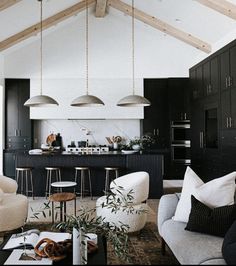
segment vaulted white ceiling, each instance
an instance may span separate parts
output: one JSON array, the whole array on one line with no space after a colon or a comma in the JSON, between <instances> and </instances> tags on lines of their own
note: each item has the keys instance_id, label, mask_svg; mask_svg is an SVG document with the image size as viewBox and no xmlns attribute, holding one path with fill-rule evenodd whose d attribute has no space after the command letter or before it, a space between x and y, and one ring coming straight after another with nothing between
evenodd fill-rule
<instances>
[{"instance_id":1,"label":"vaulted white ceiling","mask_svg":"<svg viewBox=\"0 0 236 266\"><path fill-rule=\"evenodd\" d=\"M227 35L236 30L236 20L233 19L203 5L197 0L135 0L135 7L140 10L165 22L187 33L192 35L213 46ZM0 23L1 27L0 36L0 42L25 29L39 22L39 4L37 0L21 0L15 4L1 11L0 12ZM44 0L44 19L45 19L81 1L77 0ZM58 24L54 27L45 31L45 34L58 28L74 19L75 19L75 16ZM105 18L96 18L99 20L104 19L108 16L113 16L117 11L110 7L109 7ZM91 15L95 13L95 4L90 8ZM127 4L131 4L131 0L121 0ZM228 0L228 2L236 5L236 0ZM22 46L22 43L16 45L15 49L18 45ZM28 41L23 41L23 46L26 42ZM167 34L163 33L163 37ZM220 1L222 0L216 0L215 2ZM150 27L147 24L146 27ZM159 35L157 34L157 39Z\"/></svg>"}]
</instances>

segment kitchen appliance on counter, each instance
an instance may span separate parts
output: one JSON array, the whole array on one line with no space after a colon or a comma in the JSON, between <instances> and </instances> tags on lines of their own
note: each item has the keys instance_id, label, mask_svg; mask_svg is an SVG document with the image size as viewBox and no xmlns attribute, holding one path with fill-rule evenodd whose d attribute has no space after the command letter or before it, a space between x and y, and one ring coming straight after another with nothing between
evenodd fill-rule
<instances>
[{"instance_id":1,"label":"kitchen appliance on counter","mask_svg":"<svg viewBox=\"0 0 236 266\"><path fill-rule=\"evenodd\" d=\"M78 153L83 154L97 154L107 152L109 152L109 147L108 147L105 145L101 145L99 146L95 146L79 147L68 147L66 148L66 152L71 153L80 154Z\"/></svg>"}]
</instances>

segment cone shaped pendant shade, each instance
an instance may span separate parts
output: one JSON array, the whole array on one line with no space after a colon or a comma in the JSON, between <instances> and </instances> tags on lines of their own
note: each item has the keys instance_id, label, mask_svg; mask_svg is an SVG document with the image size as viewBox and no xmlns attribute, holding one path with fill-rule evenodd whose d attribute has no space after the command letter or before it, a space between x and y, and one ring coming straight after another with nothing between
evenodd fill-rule
<instances>
[{"instance_id":1,"label":"cone shaped pendant shade","mask_svg":"<svg viewBox=\"0 0 236 266\"><path fill-rule=\"evenodd\" d=\"M42 41L42 1L44 0L38 0L40 3L40 22L41 26L40 39L40 95L34 96L27 100L24 104L24 106L31 107L49 107L58 105L57 101L50 97L45 95L42 95L42 57L42 46L43 48Z\"/></svg>"},{"instance_id":2,"label":"cone shaped pendant shade","mask_svg":"<svg viewBox=\"0 0 236 266\"><path fill-rule=\"evenodd\" d=\"M134 0L132 0L132 69L133 87L133 94L131 95L129 95L121 99L117 104L117 106L126 107L141 107L150 106L151 104L151 102L149 100L142 96L138 95L135 94L135 86L134 67L135 69L134 62Z\"/></svg>"},{"instance_id":3,"label":"cone shaped pendant shade","mask_svg":"<svg viewBox=\"0 0 236 266\"><path fill-rule=\"evenodd\" d=\"M103 106L104 104L104 102L102 100L95 96L91 95L89 95L88 90L89 85L88 82L88 36L88 0L86 0L86 94L78 97L72 101L71 106L80 107L90 107Z\"/></svg>"}]
</instances>

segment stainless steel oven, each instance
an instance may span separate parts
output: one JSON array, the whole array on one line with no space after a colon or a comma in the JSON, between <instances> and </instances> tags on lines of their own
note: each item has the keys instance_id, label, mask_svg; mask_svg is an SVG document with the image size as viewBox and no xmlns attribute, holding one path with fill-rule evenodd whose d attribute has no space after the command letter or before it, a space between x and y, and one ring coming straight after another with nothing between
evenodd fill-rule
<instances>
[{"instance_id":1,"label":"stainless steel oven","mask_svg":"<svg viewBox=\"0 0 236 266\"><path fill-rule=\"evenodd\" d=\"M191 140L190 129L191 131L190 124L190 120L183 120L179 121L172 121L171 124L171 153L172 161L178 163L187 164L191 164L191 151L190 153L191 145Z\"/></svg>"}]
</instances>

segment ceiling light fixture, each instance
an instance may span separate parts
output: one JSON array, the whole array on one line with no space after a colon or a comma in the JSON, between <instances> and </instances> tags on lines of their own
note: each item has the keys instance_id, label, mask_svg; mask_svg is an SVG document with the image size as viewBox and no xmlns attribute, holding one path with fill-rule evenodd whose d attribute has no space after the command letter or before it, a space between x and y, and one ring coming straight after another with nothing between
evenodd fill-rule
<instances>
[{"instance_id":1,"label":"ceiling light fixture","mask_svg":"<svg viewBox=\"0 0 236 266\"><path fill-rule=\"evenodd\" d=\"M88 62L88 41L89 37L88 30L88 0L86 0L86 95L83 95L78 97L72 101L71 106L80 107L87 107L100 106L104 105L104 102L96 96L90 95L89 94L88 90L89 86L88 69L89 71Z\"/></svg>"},{"instance_id":2,"label":"ceiling light fixture","mask_svg":"<svg viewBox=\"0 0 236 266\"><path fill-rule=\"evenodd\" d=\"M135 70L135 61L134 57L135 53L134 48L134 0L132 0L132 70L133 88L133 94L131 95L129 95L121 99L117 104L117 106L126 107L141 107L150 106L151 104L149 100L142 96L138 95L135 94L135 74L134 76Z\"/></svg>"},{"instance_id":3,"label":"ceiling light fixture","mask_svg":"<svg viewBox=\"0 0 236 266\"><path fill-rule=\"evenodd\" d=\"M42 15L43 8L42 4L43 0L38 0L40 3L40 95L34 96L26 101L24 104L24 106L31 107L49 107L53 106L58 105L57 101L50 97L45 95L42 95L42 88L43 84L42 80L43 72L43 40L42 36L43 26L42 20L43 14Z\"/></svg>"}]
</instances>

